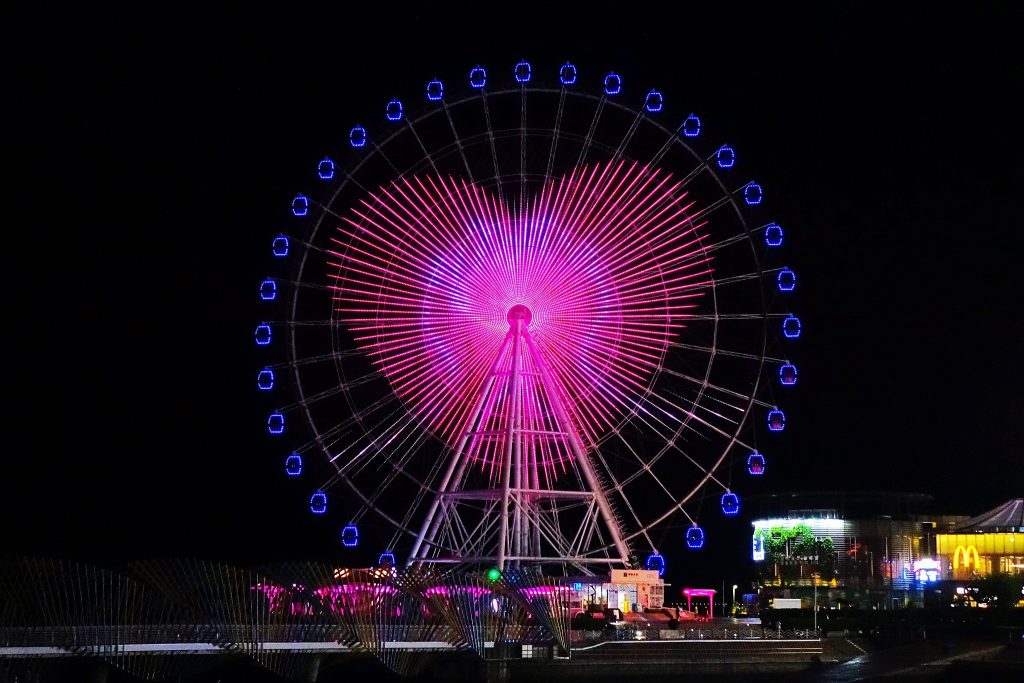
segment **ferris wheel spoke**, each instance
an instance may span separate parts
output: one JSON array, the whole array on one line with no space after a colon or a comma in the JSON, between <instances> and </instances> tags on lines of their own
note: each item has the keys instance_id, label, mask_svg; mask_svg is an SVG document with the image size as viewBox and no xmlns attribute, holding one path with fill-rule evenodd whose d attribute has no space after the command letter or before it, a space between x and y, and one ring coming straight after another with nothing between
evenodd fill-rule
<instances>
[{"instance_id":1,"label":"ferris wheel spoke","mask_svg":"<svg viewBox=\"0 0 1024 683\"><path fill-rule=\"evenodd\" d=\"M593 142L593 138L600 120L605 105L606 99L603 94L598 101L589 129L584 139L575 167L577 168L582 167L591 146Z\"/></svg>"},{"instance_id":2,"label":"ferris wheel spoke","mask_svg":"<svg viewBox=\"0 0 1024 683\"><path fill-rule=\"evenodd\" d=\"M475 184L475 180L467 157L463 143L458 133L449 107L447 103L442 100L442 107L448 122L455 142L467 173L467 177L470 182Z\"/></svg>"},{"instance_id":3,"label":"ferris wheel spoke","mask_svg":"<svg viewBox=\"0 0 1024 683\"><path fill-rule=\"evenodd\" d=\"M549 149L548 159L545 172L545 180L551 179L560 133L560 128L564 107L566 92L566 88L563 86L559 94L559 101L552 131L552 140Z\"/></svg>"},{"instance_id":4,"label":"ferris wheel spoke","mask_svg":"<svg viewBox=\"0 0 1024 683\"><path fill-rule=\"evenodd\" d=\"M487 133L494 169L494 178L498 196L504 198L501 181L501 175L496 148L495 137L491 121L490 113L487 100L487 96L483 88L480 88L480 95Z\"/></svg>"},{"instance_id":5,"label":"ferris wheel spoke","mask_svg":"<svg viewBox=\"0 0 1024 683\"><path fill-rule=\"evenodd\" d=\"M713 356L718 355L747 360L759 363L763 361L771 363L782 364L787 363L785 359L774 357L723 349L719 347L685 343L683 342L669 342L669 347L685 350L701 352Z\"/></svg>"},{"instance_id":6,"label":"ferris wheel spoke","mask_svg":"<svg viewBox=\"0 0 1024 683\"><path fill-rule=\"evenodd\" d=\"M375 380L384 378L382 374L378 372L372 372L362 377L346 382L342 382L332 387L304 397L293 403L288 404L278 409L283 412L293 410L300 407L305 408L313 405L318 402L344 393Z\"/></svg>"}]
</instances>

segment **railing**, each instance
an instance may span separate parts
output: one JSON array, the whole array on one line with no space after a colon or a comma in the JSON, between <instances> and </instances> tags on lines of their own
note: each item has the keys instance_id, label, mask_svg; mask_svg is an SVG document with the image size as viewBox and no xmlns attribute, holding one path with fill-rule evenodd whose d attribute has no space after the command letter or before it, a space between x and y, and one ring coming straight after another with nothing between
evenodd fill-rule
<instances>
[{"instance_id":1,"label":"railing","mask_svg":"<svg viewBox=\"0 0 1024 683\"><path fill-rule=\"evenodd\" d=\"M820 633L813 629L771 629L754 626L735 626L715 627L711 626L671 629L662 629L625 626L605 629L600 631L572 631L572 641L574 646L584 646L601 642L620 641L729 641L820 640Z\"/></svg>"}]
</instances>

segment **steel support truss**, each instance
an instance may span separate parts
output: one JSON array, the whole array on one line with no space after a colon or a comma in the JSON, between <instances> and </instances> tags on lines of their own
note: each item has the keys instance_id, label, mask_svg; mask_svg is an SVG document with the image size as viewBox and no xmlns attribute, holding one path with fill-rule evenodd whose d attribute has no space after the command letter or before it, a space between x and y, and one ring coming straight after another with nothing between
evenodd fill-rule
<instances>
[{"instance_id":1,"label":"steel support truss","mask_svg":"<svg viewBox=\"0 0 1024 683\"><path fill-rule=\"evenodd\" d=\"M525 306L513 306L508 315L510 328L480 388L464 430L451 452L444 472L410 554L409 564L488 564L502 569L525 565L552 564L572 565L584 573L592 573L591 565L629 566L629 548L606 491L565 407L541 350L529 332L530 312ZM567 471L557 478L541 477L544 453L564 452L571 461ZM488 486L480 486L481 452L490 453L493 475ZM531 414L543 412L545 428L537 428L536 420L524 421L524 407L529 399ZM552 488L552 481L559 486L575 484L575 488ZM533 382L533 389L527 398L527 382Z\"/></svg>"}]
</instances>

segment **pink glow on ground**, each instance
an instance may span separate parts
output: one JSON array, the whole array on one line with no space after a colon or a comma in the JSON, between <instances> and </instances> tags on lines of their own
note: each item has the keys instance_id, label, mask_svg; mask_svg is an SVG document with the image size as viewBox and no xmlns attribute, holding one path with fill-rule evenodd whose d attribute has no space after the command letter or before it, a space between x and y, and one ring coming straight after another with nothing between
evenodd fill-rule
<instances>
[{"instance_id":1,"label":"pink glow on ground","mask_svg":"<svg viewBox=\"0 0 1024 683\"><path fill-rule=\"evenodd\" d=\"M578 434L588 448L630 412L646 410L645 395L669 343L678 335L712 279L701 223L690 223L694 211L679 182L668 174L628 162L579 167L568 176L548 183L523 207L517 207L466 181L425 176L401 179L364 200L343 217L329 257L337 315L412 412L451 446L465 426L483 381L509 333L511 311L516 305L528 308L528 326ZM552 429L542 385L526 366L524 418L531 429ZM568 450L540 440L547 477L565 469ZM502 459L498 446L483 445L470 456L494 465ZM496 397L486 409L498 425L506 406ZM501 362L506 369L511 363L510 348Z\"/></svg>"}]
</instances>

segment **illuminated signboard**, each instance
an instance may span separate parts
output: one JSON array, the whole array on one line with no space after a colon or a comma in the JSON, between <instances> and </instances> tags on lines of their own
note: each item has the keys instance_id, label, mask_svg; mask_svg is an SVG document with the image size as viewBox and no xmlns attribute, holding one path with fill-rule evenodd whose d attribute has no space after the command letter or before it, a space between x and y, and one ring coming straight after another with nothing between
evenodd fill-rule
<instances>
[{"instance_id":1,"label":"illuminated signboard","mask_svg":"<svg viewBox=\"0 0 1024 683\"><path fill-rule=\"evenodd\" d=\"M931 558L923 558L913 563L913 573L916 580L921 583L930 583L938 581L940 576L941 564L938 560Z\"/></svg>"},{"instance_id":2,"label":"illuminated signboard","mask_svg":"<svg viewBox=\"0 0 1024 683\"><path fill-rule=\"evenodd\" d=\"M753 537L753 561L764 561L765 559L764 537L759 534Z\"/></svg>"}]
</instances>

